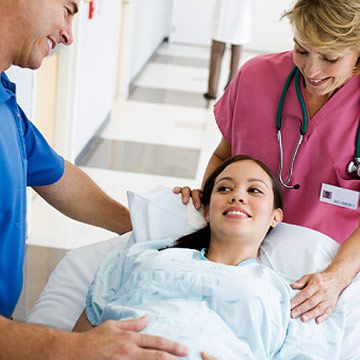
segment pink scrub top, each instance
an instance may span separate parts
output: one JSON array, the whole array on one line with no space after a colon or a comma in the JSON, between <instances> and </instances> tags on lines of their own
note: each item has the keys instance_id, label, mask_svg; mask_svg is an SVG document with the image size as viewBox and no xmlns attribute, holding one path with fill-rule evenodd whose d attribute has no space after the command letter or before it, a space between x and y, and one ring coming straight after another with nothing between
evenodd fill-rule
<instances>
[{"instance_id":1,"label":"pink scrub top","mask_svg":"<svg viewBox=\"0 0 360 360\"><path fill-rule=\"evenodd\" d=\"M283 188L284 196L284 222L303 226L322 232L341 243L351 234L358 225L360 217L360 209L355 210L326 203L319 201L322 183L328 184L360 192L360 180L349 177L346 172L347 163L354 157L357 131L360 118L360 76L356 75L334 94L327 102L309 121L308 129L296 157L293 175L290 184L300 184L300 190L290 190ZM231 145L232 154L246 154L263 161L277 177L279 169L279 149L276 128L276 114L281 93L286 80L294 65L291 52L284 53L258 56L245 64L222 97L215 105L214 112L218 126L224 137ZM302 122L302 113L296 94L294 79L287 93L282 116L282 133L284 160L282 178L286 179L289 173L291 158L294 152Z\"/></svg>"}]
</instances>

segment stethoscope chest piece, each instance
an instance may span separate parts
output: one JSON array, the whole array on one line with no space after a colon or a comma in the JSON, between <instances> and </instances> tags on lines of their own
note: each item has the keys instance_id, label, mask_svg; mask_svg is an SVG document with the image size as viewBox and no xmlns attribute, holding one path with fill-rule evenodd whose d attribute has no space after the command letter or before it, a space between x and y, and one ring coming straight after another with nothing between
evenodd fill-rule
<instances>
[{"instance_id":1,"label":"stethoscope chest piece","mask_svg":"<svg viewBox=\"0 0 360 360\"><path fill-rule=\"evenodd\" d=\"M347 167L347 173L351 176L360 178L360 158L354 158L354 160L350 161Z\"/></svg>"},{"instance_id":2,"label":"stethoscope chest piece","mask_svg":"<svg viewBox=\"0 0 360 360\"><path fill-rule=\"evenodd\" d=\"M358 179L360 178L360 125L359 123L358 128L356 142L356 146L355 155L353 159L349 163L346 170L347 170L348 175Z\"/></svg>"}]
</instances>

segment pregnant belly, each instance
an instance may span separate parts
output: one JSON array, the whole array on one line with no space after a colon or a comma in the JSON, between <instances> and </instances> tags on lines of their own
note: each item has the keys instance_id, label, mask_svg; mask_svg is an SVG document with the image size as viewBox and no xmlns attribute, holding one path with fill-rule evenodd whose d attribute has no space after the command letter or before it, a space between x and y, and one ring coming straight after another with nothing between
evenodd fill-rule
<instances>
[{"instance_id":1,"label":"pregnant belly","mask_svg":"<svg viewBox=\"0 0 360 360\"><path fill-rule=\"evenodd\" d=\"M228 360L248 359L255 359L251 353L249 346L235 335L219 315L208 307L206 303L197 301L180 300L163 301L130 307L122 306L118 304L109 304L104 310L102 318L103 322L110 319L134 319L146 314L150 317L149 325L141 332L165 337L179 342L190 347L190 354L186 359L196 360L201 359L200 352L205 351L214 356L219 360L224 359Z\"/></svg>"}]
</instances>

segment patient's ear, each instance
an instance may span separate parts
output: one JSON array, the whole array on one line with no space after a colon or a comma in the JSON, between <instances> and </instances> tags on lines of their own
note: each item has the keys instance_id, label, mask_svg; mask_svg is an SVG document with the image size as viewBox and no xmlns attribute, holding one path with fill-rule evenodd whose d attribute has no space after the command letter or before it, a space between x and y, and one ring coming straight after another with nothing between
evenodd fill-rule
<instances>
[{"instance_id":1,"label":"patient's ear","mask_svg":"<svg viewBox=\"0 0 360 360\"><path fill-rule=\"evenodd\" d=\"M209 206L205 206L204 211L204 216L207 223L208 223L210 222L209 217Z\"/></svg>"},{"instance_id":2,"label":"patient's ear","mask_svg":"<svg viewBox=\"0 0 360 360\"><path fill-rule=\"evenodd\" d=\"M273 214L273 218L271 223L271 227L275 228L277 226L282 222L283 218L283 213L282 209L278 208L274 210Z\"/></svg>"}]
</instances>

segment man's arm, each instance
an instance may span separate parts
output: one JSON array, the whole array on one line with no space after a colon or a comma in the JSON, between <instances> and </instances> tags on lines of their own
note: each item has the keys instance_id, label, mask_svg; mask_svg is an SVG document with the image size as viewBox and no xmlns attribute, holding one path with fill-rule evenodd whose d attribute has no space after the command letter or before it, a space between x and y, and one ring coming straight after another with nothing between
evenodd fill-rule
<instances>
[{"instance_id":1,"label":"man's arm","mask_svg":"<svg viewBox=\"0 0 360 360\"><path fill-rule=\"evenodd\" d=\"M81 332L86 331L92 328L92 326L88 319L87 318L85 310L84 310L78 320L73 329L74 332ZM201 356L202 360L217 360L216 358L210 355L205 352L201 352Z\"/></svg>"},{"instance_id":2,"label":"man's arm","mask_svg":"<svg viewBox=\"0 0 360 360\"><path fill-rule=\"evenodd\" d=\"M138 331L145 327L148 321L146 317L135 320L123 321L110 321L92 330L82 333L70 333L41 326L26 324L8 320L0 316L0 359L13 360L23 359L30 360L43 360L47 359L56 360L87 360L110 359L134 359L138 360L155 359L174 360L179 358L175 356L185 356L189 353L186 348L178 343L154 336L138 333Z\"/></svg>"},{"instance_id":3,"label":"man's arm","mask_svg":"<svg viewBox=\"0 0 360 360\"><path fill-rule=\"evenodd\" d=\"M63 177L54 184L46 186L37 186L33 189L51 205L64 214L76 220L107 229L120 234L130 231L132 228L128 210L123 206L105 194L90 178L87 174L66 160Z\"/></svg>"}]
</instances>

